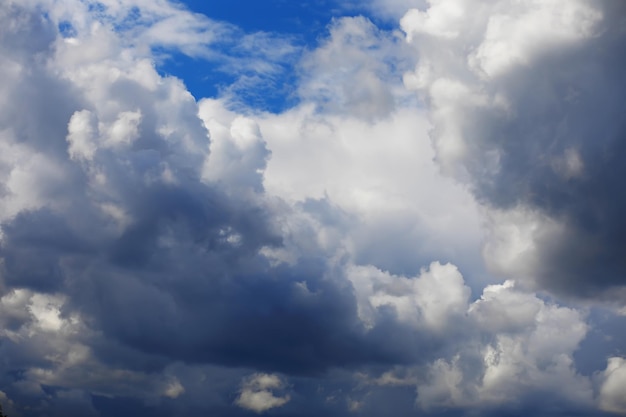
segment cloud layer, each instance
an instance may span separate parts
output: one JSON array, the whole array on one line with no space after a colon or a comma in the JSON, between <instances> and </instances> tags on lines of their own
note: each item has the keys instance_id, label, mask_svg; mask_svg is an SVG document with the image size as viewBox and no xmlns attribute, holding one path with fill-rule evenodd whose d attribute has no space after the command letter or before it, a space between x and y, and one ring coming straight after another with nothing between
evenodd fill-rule
<instances>
[{"instance_id":1,"label":"cloud layer","mask_svg":"<svg viewBox=\"0 0 626 417\"><path fill-rule=\"evenodd\" d=\"M196 14L170 1L10 1L0 7L0 254L0 402L11 416L249 415L253 413L306 416L323 415L602 415L626 413L624 344L616 330L624 324L623 201L620 183L624 106L623 53L626 11L620 1L372 1L370 16L337 17L314 49L301 51L289 35L252 32ZM160 73L159 64L173 52L216 63L237 78L220 96L196 101L181 79ZM278 77L289 64L297 74L296 105L275 114L245 102L260 80ZM404 16L390 30L375 24Z\"/></svg>"}]
</instances>

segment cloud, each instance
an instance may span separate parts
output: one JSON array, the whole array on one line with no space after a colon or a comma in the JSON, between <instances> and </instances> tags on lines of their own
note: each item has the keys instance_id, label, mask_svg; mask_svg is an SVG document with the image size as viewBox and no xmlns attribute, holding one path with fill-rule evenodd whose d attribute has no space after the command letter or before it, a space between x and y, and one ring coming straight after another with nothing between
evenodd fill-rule
<instances>
[{"instance_id":1,"label":"cloud","mask_svg":"<svg viewBox=\"0 0 626 417\"><path fill-rule=\"evenodd\" d=\"M211 134L210 154L206 161L202 172L203 178L209 181L221 184L226 191L242 195L262 192L264 188L263 183L263 178L266 167L271 154L261 133L257 122L250 118L239 115L224 108L222 104L216 101L205 100L200 104L199 114Z\"/></svg>"},{"instance_id":2,"label":"cloud","mask_svg":"<svg viewBox=\"0 0 626 417\"><path fill-rule=\"evenodd\" d=\"M1 401L26 417L44 415L242 415L267 412L304 416L411 414L417 412L452 415L518 413L622 412L620 341L596 341L610 358L606 368L576 352L596 335L612 329L594 328L593 311L533 292L533 288L581 295L589 278L559 269L563 248L580 249L574 265L600 265L618 272L617 249L609 250L609 223L620 224L609 200L609 173L619 173L617 159L594 160L576 115L595 103L607 112L597 117L614 121L599 95L618 105L620 96L607 93L609 82L621 82L615 72L598 82L595 75L608 67L608 51L622 42L606 16L613 3L570 2L557 14L558 2L490 2L482 4L434 1L406 14L401 24L411 42L405 45L398 30L383 30L366 17L336 18L319 46L306 52L298 66L298 104L280 113L242 107L237 82L220 97L196 101L181 80L157 71L164 54L179 52L218 63L220 71L237 68L236 76L277 76L298 52L288 36L253 33L193 13L167 1L40 2L8 3L0 11L0 147L0 367ZM535 87L559 86L556 67L565 73L563 81L581 81L566 99ZM603 41L611 47L583 66L579 58ZM591 298L610 288L621 290L620 280L591 284ZM567 187L598 187L593 205ZM403 4L375 2L373 10L396 15ZM543 141L556 131L564 142L547 149ZM550 41L541 42L529 28L534 21ZM582 222L593 208L606 223ZM542 160L544 178L527 168ZM606 139L604 151L619 151L618 143ZM545 178L553 191L542 190L538 179ZM610 128L599 122L596 127L608 135ZM556 285L565 278L571 289Z\"/></svg>"},{"instance_id":3,"label":"cloud","mask_svg":"<svg viewBox=\"0 0 626 417\"><path fill-rule=\"evenodd\" d=\"M277 375L269 374L254 374L248 378L243 382L240 394L236 401L237 405L243 408L251 410L257 413L261 413L265 411L285 405L290 399L290 395L278 396L274 395L273 390L278 390L284 388L284 383Z\"/></svg>"},{"instance_id":4,"label":"cloud","mask_svg":"<svg viewBox=\"0 0 626 417\"><path fill-rule=\"evenodd\" d=\"M98 415L91 402L91 395L150 395L163 389L161 382L147 373L105 363L99 360L94 351L99 339L78 314L65 315L63 311L68 299L59 295L52 296L25 290L16 290L0 298L0 307L3 317L2 345L0 349L7 360L3 365L1 380L7 394L1 401L5 412L17 415L61 415L65 414ZM11 372L20 372L20 378L12 377Z\"/></svg>"},{"instance_id":5,"label":"cloud","mask_svg":"<svg viewBox=\"0 0 626 417\"><path fill-rule=\"evenodd\" d=\"M512 283L508 282L502 285L486 287L481 298L469 310L472 318L476 320L481 328L487 329L495 334L495 341L482 350L486 367L479 393L488 401L510 401L512 395L520 390L522 385L538 392L552 392L557 396L565 396L569 401L578 402L582 405L589 402L591 397L590 383L577 373L573 363L572 354L589 331L583 314L577 310L548 303L531 294L516 291Z\"/></svg>"},{"instance_id":6,"label":"cloud","mask_svg":"<svg viewBox=\"0 0 626 417\"><path fill-rule=\"evenodd\" d=\"M354 297L349 282L322 243L315 240L303 247L309 233L317 234L315 219L323 205L308 202L310 214L300 214L307 203L293 204L263 194L262 174L269 154L257 123L239 115L227 123L205 111L201 121L195 101L178 79L158 75L154 67L106 26L100 36L110 43L97 57L75 57L77 44L53 37L55 26L31 10L14 5L10 18L21 23L10 30L43 34L43 42L35 44L41 59L31 63L31 55L9 54L3 58L22 69L27 62L33 69L16 71L10 81L15 85L41 84L45 93L38 98L50 103L62 102L58 114L24 112L16 123L6 120L3 144L21 157L5 159L2 174L9 191L1 197L13 211L3 213L1 248L3 285L8 294L28 293L56 300L47 325L64 316L76 321L78 339L64 349L80 353L63 360L56 347L45 344L22 365L25 370L12 380L15 396L24 395L24 386L48 385L68 389L82 388L104 395L120 395L119 375L133 381L144 380L149 369L163 371L169 363L179 361L305 374L320 373L332 367L354 367L369 363L397 363L412 356L409 343L390 349L379 333L400 334L402 326L367 333L357 316ZM171 398L184 394L175 379L168 378L163 386L150 383L146 392L136 392L137 397L157 392ZM283 250L295 252L294 262L283 262L270 254ZM14 91L14 105L27 107L29 97ZM284 232L289 223L302 220L302 229L290 234ZM16 331L28 332L29 324L16 315ZM35 340L18 338L10 347L31 346ZM28 363L38 356L60 359ZM215 140L211 143L206 126L215 131ZM137 370L125 370L135 360Z\"/></svg>"},{"instance_id":7,"label":"cloud","mask_svg":"<svg viewBox=\"0 0 626 417\"><path fill-rule=\"evenodd\" d=\"M600 375L601 384L599 397L600 409L619 414L626 414L626 406L624 384L624 380L626 377L626 359L619 357L609 357L606 369Z\"/></svg>"},{"instance_id":8,"label":"cloud","mask_svg":"<svg viewBox=\"0 0 626 417\"><path fill-rule=\"evenodd\" d=\"M405 54L399 53L404 46L398 33L382 31L366 18L360 16L351 18L347 17L334 20L329 26L329 37L319 47L304 56L300 64L301 78L298 91L303 100L315 103L325 111L337 115L348 114L370 120L388 116L406 92L401 88L400 79L393 76L404 67L408 70L408 63L403 61Z\"/></svg>"},{"instance_id":9,"label":"cloud","mask_svg":"<svg viewBox=\"0 0 626 417\"><path fill-rule=\"evenodd\" d=\"M265 186L269 193L276 194L289 201L311 201L304 207L329 227L324 229L324 245L340 244L350 252L357 263L372 264L395 273L413 274L436 259L459 263L464 267L471 263L469 255L480 247L480 223L477 205L467 191L439 173L432 161L432 152L427 135L428 123L411 109L399 110L388 119L373 123L356 117L340 117L315 113L310 107L304 106L276 117L264 117L259 122L273 156L265 173ZM338 235L339 241L332 239Z\"/></svg>"},{"instance_id":10,"label":"cloud","mask_svg":"<svg viewBox=\"0 0 626 417\"><path fill-rule=\"evenodd\" d=\"M387 367L384 371L369 369L358 375L361 386L359 395L356 399L364 410L372 410L374 398L392 395L388 392L394 388L397 392L412 387L417 394L413 404L429 415L471 415L476 412L486 415L500 415L524 410L541 415L554 415L567 410L585 410L593 415L595 405L594 382L577 370L574 356L589 329L584 312L544 300L520 288L510 281L487 286L477 300L470 302L463 297L436 322L429 320L428 308L436 304L420 303L420 291L412 293L402 286L411 283L418 289L426 283L438 282L442 294L455 293L455 288L464 289L462 277L453 278L455 269L449 265L434 265L414 281L370 271L371 287L377 291L370 301L382 300L401 321L408 318L441 347L422 359L403 366ZM382 317L386 311L379 307L378 311L370 310L368 318ZM363 277L360 283L354 283L358 294L363 292ZM427 351L421 346L420 355ZM444 271L448 273L447 279L443 278Z\"/></svg>"},{"instance_id":11,"label":"cloud","mask_svg":"<svg viewBox=\"0 0 626 417\"><path fill-rule=\"evenodd\" d=\"M415 278L409 278L391 275L372 266L353 266L346 272L354 287L359 303L359 315L363 321L371 325L378 309L389 307L393 308L399 321L408 323L419 328L423 327L436 332L442 332L457 319L463 316L467 308L470 292L457 268L450 264L442 265L436 262L430 265L429 270L422 270L420 276Z\"/></svg>"},{"instance_id":12,"label":"cloud","mask_svg":"<svg viewBox=\"0 0 626 417\"><path fill-rule=\"evenodd\" d=\"M533 216L532 224L554 223L553 232L529 235L525 246L537 247L533 266L528 268L527 281L537 287L578 297L623 300L622 229L620 186L622 164L617 162L622 150L624 131L619 108L623 108L623 78L618 75L623 67L624 34L620 17L624 12L622 3L613 1L591 2L582 0L569 2L496 1L480 2L433 1L423 10L412 10L403 17L401 25L420 58L415 70L405 75L405 86L415 90L432 109L433 137L437 159L444 171L470 184L476 196L495 210L526 213ZM510 269L509 276L515 276L515 269ZM515 266L523 261L511 260ZM523 230L525 222L516 226Z\"/></svg>"}]
</instances>

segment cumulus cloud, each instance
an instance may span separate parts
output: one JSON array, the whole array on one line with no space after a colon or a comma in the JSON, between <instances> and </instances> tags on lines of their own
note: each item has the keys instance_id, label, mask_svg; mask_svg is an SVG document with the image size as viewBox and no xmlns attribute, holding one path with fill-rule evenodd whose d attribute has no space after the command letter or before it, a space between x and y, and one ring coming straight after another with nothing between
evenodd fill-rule
<instances>
[{"instance_id":1,"label":"cumulus cloud","mask_svg":"<svg viewBox=\"0 0 626 417\"><path fill-rule=\"evenodd\" d=\"M258 122L272 155L264 176L264 184L268 193L282 197L286 201L300 203L305 215L318 224L316 238L320 246L333 251L347 251L357 264L370 264L397 274L416 274L434 260L453 262L463 268L471 268L475 279L481 269L476 256L481 244L481 221L478 206L466 189L440 174L432 160L433 154L428 135L429 126L424 114L414 108L400 108L382 120L365 120L358 115L337 116L334 112L316 112L315 107L306 102L298 107L279 115L260 115ZM200 103L201 111L209 103Z\"/></svg>"},{"instance_id":2,"label":"cumulus cloud","mask_svg":"<svg viewBox=\"0 0 626 417\"><path fill-rule=\"evenodd\" d=\"M284 382L277 375L269 374L254 374L246 379L242 384L241 391L239 396L236 401L237 405L243 408L251 410L257 413L261 413L270 409L280 407L287 403L290 399L290 395L279 396L275 396L273 391L284 388Z\"/></svg>"},{"instance_id":3,"label":"cumulus cloud","mask_svg":"<svg viewBox=\"0 0 626 417\"><path fill-rule=\"evenodd\" d=\"M620 414L626 414L626 392L625 388L626 376L626 359L619 357L609 357L606 369L600 373L600 379L601 383L600 388L599 401L601 409L607 411Z\"/></svg>"},{"instance_id":4,"label":"cumulus cloud","mask_svg":"<svg viewBox=\"0 0 626 417\"><path fill-rule=\"evenodd\" d=\"M450 264L442 265L436 262L431 264L428 270L422 270L419 277L411 278L395 276L371 266L351 266L346 273L354 286L359 305L359 315L364 322L371 324L378 309L385 307L393 308L398 319L414 326L427 328L434 331L442 332L456 320L463 317L467 309L470 290L464 283L463 278L456 267Z\"/></svg>"},{"instance_id":5,"label":"cumulus cloud","mask_svg":"<svg viewBox=\"0 0 626 417\"><path fill-rule=\"evenodd\" d=\"M2 194L2 280L7 299L8 355L16 359L13 352L32 352L20 361L8 365L11 396L43 395L40 385L60 387L58 398L73 388L104 395L150 395L155 392L174 399L186 390L176 378L166 378L163 386L146 382L148 370L161 369L170 361L185 360L269 367L282 362L289 368L325 367L344 354L322 340L337 323L336 332L347 334L341 326L350 324L349 297L331 282L322 282L323 264L304 263L292 268L273 269L259 251L263 248L280 247L281 241L261 197L242 200L228 197L237 187L248 188L253 195L260 192L259 172L264 168L265 151L252 122L239 117L230 129L236 154L223 156L234 161L244 154L251 162L230 170L221 170L215 161L217 176L203 174L210 147L208 132L198 116L195 101L179 80L160 76L136 49L108 27L98 29L108 48L99 48L97 56L79 54L80 42L65 42L56 34L54 23L32 9L12 3L2 10L6 68L13 68L4 109L28 109L22 113L3 112L3 145L2 178L5 188ZM311 336L305 323L316 323L323 359L312 364L296 347L308 345ZM291 298L297 282L309 279L325 289L304 305ZM316 311L323 304L336 311L343 321L318 320ZM265 338L271 332L291 333L289 343ZM124 381L147 386L145 391L131 390ZM60 339L45 339L48 330L58 330ZM271 345L283 346L287 361ZM33 312L38 324L31 326L28 311ZM62 334L67 319L72 336ZM268 346L260 350L249 336ZM284 318L288 310L301 319ZM76 13L79 18L92 19L93 15ZM90 42L92 34L76 34ZM118 13L113 5L104 11ZM35 40L22 46L21 39ZM251 155L250 149L258 149L258 156ZM28 108L41 102L48 106ZM206 317L214 318L208 327Z\"/></svg>"},{"instance_id":6,"label":"cumulus cloud","mask_svg":"<svg viewBox=\"0 0 626 417\"><path fill-rule=\"evenodd\" d=\"M544 300L510 282L487 286L478 300L470 302L464 297L452 308L446 310L447 317L440 317L436 328L424 313L429 306L412 307L409 299L414 297L419 305L419 298L401 287L407 283L406 278L387 276L378 272L377 276L370 271L372 286L378 294L369 300L384 299L400 320L410 317L413 325L422 326L422 332L428 332L430 338L438 341L443 347L432 352L422 361L415 361L409 365L387 368L383 372L370 370L358 376L360 383L367 388L359 401L364 409L371 409L373 398L392 388L413 387L417 395L414 404L425 412L435 414L472 415L470 410L486 415L500 415L504 413L515 413L522 409L541 415L551 415L573 409L584 410L593 415L596 399L593 380L579 373L573 357L589 330L585 314L581 311ZM454 267L434 264L413 282L416 288L423 287L424 283L438 281L441 288L453 294L455 285L459 290L463 288L463 277L441 279L444 271L454 276ZM420 354L426 354L426 348L422 345ZM410 308L414 309L413 314L406 314ZM385 312L381 310L376 313L381 317ZM357 292L364 291L357 286Z\"/></svg>"},{"instance_id":7,"label":"cumulus cloud","mask_svg":"<svg viewBox=\"0 0 626 417\"><path fill-rule=\"evenodd\" d=\"M8 1L0 11L0 173L0 402L21 415L239 415L268 412L302 415L376 415L506 413L624 412L621 385L624 365L619 352L607 348L609 363L583 373L576 353L592 333L587 309L532 292L533 288L590 297L622 299L618 176L621 126L615 123L621 98L620 57L610 53L623 44L616 2L554 1L543 2L371 1L367 6L386 19L417 6L400 21L409 43L397 29L385 30L366 17L336 18L319 45L305 52L297 66L299 104L278 114L243 106L239 90L251 73L273 78L293 59L296 49L288 36L253 33L198 15L171 1ZM157 71L166 54L179 52L210 61L239 78L219 96L196 101L181 80ZM597 114L587 125L581 115ZM599 141L585 139L595 131Z\"/></svg>"},{"instance_id":8,"label":"cumulus cloud","mask_svg":"<svg viewBox=\"0 0 626 417\"><path fill-rule=\"evenodd\" d=\"M227 192L244 195L263 191L263 175L269 158L271 154L262 135L257 122L251 118L242 116L226 109L222 103L215 101L204 100L201 105L199 114L211 134L210 154L205 163L202 173L204 179L221 184Z\"/></svg>"},{"instance_id":9,"label":"cumulus cloud","mask_svg":"<svg viewBox=\"0 0 626 417\"><path fill-rule=\"evenodd\" d=\"M79 43L60 40L53 23L27 7L12 4L5 20L18 23L3 26L20 35L29 32L43 34L30 55L18 49L2 58L19 68L30 66L32 71L16 71L10 80L13 86L43 85L39 100L61 104L52 115L43 109L22 113L18 122L3 118L4 145L20 157L3 160L3 181L10 186L1 198L12 211L2 212L2 277L9 304L25 290L24 302L11 310L16 333L35 331L36 339L15 337L8 346L14 350L35 348L49 327L59 329L70 319L73 337L66 336L68 345L40 344L32 355L6 369L12 396L42 395L41 386L59 387L55 399L75 390L116 397L128 386L120 381L149 381L148 371L165 372L167 365L177 361L278 370L295 374L320 373L332 367L353 367L369 363L397 363L412 357L410 342L389 348L379 332L367 332L357 315L352 289L328 246L317 240L316 224L327 225L320 206L312 200L294 203L264 195L263 173L269 153L259 127L253 119L223 112L219 107L204 109L201 121L195 101L178 79L160 76L143 55L107 26L98 30L108 44L97 56L79 55ZM174 376L146 384L145 391L127 390L135 396L183 397L189 386ZM51 308L29 307L31 297L48 297ZM16 88L12 106L27 106L29 98ZM31 328L25 309L39 313L39 325ZM282 250L296 255L287 262L274 255ZM402 326L385 329L386 334L402 334ZM288 232L291 223L301 222L301 229ZM340 210L328 209L330 219ZM216 137L211 143L207 126ZM32 364L35 357L49 358Z\"/></svg>"},{"instance_id":10,"label":"cumulus cloud","mask_svg":"<svg viewBox=\"0 0 626 417\"><path fill-rule=\"evenodd\" d=\"M420 58L415 70L405 74L405 85L416 91L432 108L433 138L437 159L444 171L470 184L477 197L497 210L529 213L534 224L555 223L554 232L528 233L525 245L536 248L534 264L528 267L527 282L562 294L623 300L622 228L620 188L621 166L616 156L621 154L624 132L619 109L624 106L622 77L624 36L623 26L624 4L617 1L590 2L581 0L568 2L500 1L478 2L431 1L426 8L410 10L400 21L408 42L414 46ZM515 276L517 267L523 260L510 259L510 276ZM528 223L523 220L516 227L524 229ZM501 265L508 261L487 259Z\"/></svg>"},{"instance_id":11,"label":"cumulus cloud","mask_svg":"<svg viewBox=\"0 0 626 417\"><path fill-rule=\"evenodd\" d=\"M382 31L366 18L361 16L351 18L347 17L335 20L329 25L329 36L324 43L304 57L300 64L302 75L299 88L299 95L305 100L315 103L326 111L336 114L348 114L371 120L387 116L393 111L398 100L406 93L395 76L402 67L408 68L408 63L404 61L405 54L398 53L405 47L399 33Z\"/></svg>"}]
</instances>

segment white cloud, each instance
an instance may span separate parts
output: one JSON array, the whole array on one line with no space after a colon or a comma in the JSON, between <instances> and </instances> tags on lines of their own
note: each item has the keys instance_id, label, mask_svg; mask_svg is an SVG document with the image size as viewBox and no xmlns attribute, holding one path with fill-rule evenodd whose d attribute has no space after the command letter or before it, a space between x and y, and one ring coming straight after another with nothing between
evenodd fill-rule
<instances>
[{"instance_id":1,"label":"white cloud","mask_svg":"<svg viewBox=\"0 0 626 417\"><path fill-rule=\"evenodd\" d=\"M463 280L453 266L432 264L431 271L424 271L420 277L409 279L388 274L370 267L354 267L348 272L356 291L360 317L371 325L377 318L376 306L392 307L399 320L415 326L423 337L443 339L446 354L416 365L392 368L381 374L367 375L357 374L357 380L371 388L368 392L373 396L380 386L414 385L417 393L416 404L425 411L434 413L452 409L457 410L474 409L486 414L500 410L513 410L533 404L540 409L566 407L575 407L593 414L595 400L592 380L578 372L573 356L590 329L583 311L548 302L508 281L503 284L487 286L478 300L469 303L467 299L469 290L463 286ZM448 301L447 309L428 309L433 306L443 306ZM455 296L444 298L449 294L459 294L460 298L454 303ZM421 353L425 357L430 353L422 348ZM424 296L433 303L423 303ZM430 285L439 287L433 292ZM445 271L449 277L443 279ZM446 311L442 317L437 314Z\"/></svg>"},{"instance_id":2,"label":"white cloud","mask_svg":"<svg viewBox=\"0 0 626 417\"><path fill-rule=\"evenodd\" d=\"M74 113L68 124L68 133L67 140L69 144L68 152L72 159L79 159L91 160L96 152L97 147L94 141L94 124L95 124L93 116L91 112L87 110L83 110Z\"/></svg>"},{"instance_id":3,"label":"white cloud","mask_svg":"<svg viewBox=\"0 0 626 417\"><path fill-rule=\"evenodd\" d=\"M170 381L165 390L164 393L165 396L174 399L178 397L184 393L185 389L178 379L174 378L174 379Z\"/></svg>"},{"instance_id":4,"label":"white cloud","mask_svg":"<svg viewBox=\"0 0 626 417\"><path fill-rule=\"evenodd\" d=\"M468 401L465 397L463 382L463 372L458 366L459 359L457 355L449 362L440 358L431 364L428 370L428 382L417 387L417 404L423 409L428 410L435 409L439 407L446 408L467 405Z\"/></svg>"},{"instance_id":5,"label":"white cloud","mask_svg":"<svg viewBox=\"0 0 626 417\"><path fill-rule=\"evenodd\" d=\"M440 332L444 332L453 323L463 318L467 309L470 293L470 289L464 285L463 278L455 266L449 264L443 265L434 261L427 270L423 270L419 276L414 278L395 276L371 266L350 266L346 272L355 289L357 297L360 318L371 327L376 319L376 310L381 307L388 306L394 309L399 320L407 323L419 329L424 328Z\"/></svg>"},{"instance_id":6,"label":"white cloud","mask_svg":"<svg viewBox=\"0 0 626 417\"><path fill-rule=\"evenodd\" d=\"M532 282L540 261L540 242L548 237L563 233L562 226L553 220L540 213L520 207L516 209L502 210L490 210L486 213L488 230L489 230L483 249L483 255L489 269L500 276L512 278L521 278L526 282Z\"/></svg>"},{"instance_id":7,"label":"white cloud","mask_svg":"<svg viewBox=\"0 0 626 417\"><path fill-rule=\"evenodd\" d=\"M335 226L349 229L342 231L343 246L354 258L357 263L370 263L393 272L418 270L435 259L454 259L465 267L480 247L481 231L479 208L466 189L440 174L433 160L433 154L428 137L428 124L419 112L412 108L399 109L383 120L369 121L350 116L342 117L324 112L316 112L313 107L305 104L280 115L263 115L258 118L260 128L271 154L264 177L264 185L269 194L276 195L291 203L309 199L326 200L351 219Z\"/></svg>"},{"instance_id":8,"label":"white cloud","mask_svg":"<svg viewBox=\"0 0 626 417\"><path fill-rule=\"evenodd\" d=\"M5 188L8 192L1 197L4 209L0 213L0 221L12 218L23 210L40 208L46 204L50 191L55 189L57 185L67 180L67 173L57 162L52 160L44 154L39 152L33 152L27 145L16 140L15 135L5 131L0 146L0 174Z\"/></svg>"},{"instance_id":9,"label":"white cloud","mask_svg":"<svg viewBox=\"0 0 626 417\"><path fill-rule=\"evenodd\" d=\"M595 28L602 19L602 13L586 1L576 1L564 2L556 0L550 0L541 2L522 2L516 7L512 5L498 13L491 14L488 19L484 38L478 47L468 58L468 62L489 77L494 77L502 74L513 67L521 65L529 65L534 58L553 48L562 48L573 42L594 36L596 32Z\"/></svg>"},{"instance_id":10,"label":"white cloud","mask_svg":"<svg viewBox=\"0 0 626 417\"><path fill-rule=\"evenodd\" d=\"M451 1L430 1L430 7L425 11L414 9L409 10L400 21L400 25L407 35L407 40L411 43L414 35L422 33L436 37L449 38L457 38L459 34L458 28L462 23L469 10L468 2L453 0Z\"/></svg>"},{"instance_id":11,"label":"white cloud","mask_svg":"<svg viewBox=\"0 0 626 417\"><path fill-rule=\"evenodd\" d=\"M282 389L286 386L279 376L272 374L255 374L243 380L240 394L236 401L237 406L259 413L285 405L290 399L290 395L278 396L274 395L273 391Z\"/></svg>"},{"instance_id":12,"label":"white cloud","mask_svg":"<svg viewBox=\"0 0 626 417\"><path fill-rule=\"evenodd\" d=\"M335 19L329 26L330 35L325 42L305 56L300 64L301 78L299 85L299 94L303 100L314 103L325 111L336 115L343 114L352 115L369 120L386 117L393 111L398 102L409 97L401 87L399 75L404 67L408 69L408 63L403 62L403 54L399 53L404 46L398 33L381 31L370 21L363 17Z\"/></svg>"},{"instance_id":13,"label":"white cloud","mask_svg":"<svg viewBox=\"0 0 626 417\"><path fill-rule=\"evenodd\" d=\"M617 178L621 164L597 153L599 139L608 155L616 153L623 126L614 108L622 106L622 99L609 92L623 88L622 80L607 70L624 64L614 60L624 40L617 2L506 0L475 1L433 0L425 8L408 11L400 23L418 59L415 69L404 74L405 87L415 91L429 108L435 156L443 172L467 184L488 210L490 238L485 249L486 261L493 271L560 294L574 295L581 298L618 299L623 291L622 265L614 248L622 245L611 232L621 220L614 210L617 185L607 178ZM605 264L604 280L591 279L598 264Z\"/></svg>"},{"instance_id":14,"label":"white cloud","mask_svg":"<svg viewBox=\"0 0 626 417\"><path fill-rule=\"evenodd\" d=\"M426 11L414 9L406 13L401 22L407 41L418 49L419 61L414 71L404 76L407 88L425 92L427 98L432 104L432 115L436 128L434 137L438 160L448 172L459 172L454 166L471 157L467 149L470 143L474 150L480 141L478 137L476 145L472 136L482 126L473 124L478 116L486 123L491 123L480 110L486 108L495 113L510 101L507 80L500 82L489 78L533 65L544 54L568 47L570 43L579 42L594 36L596 32L595 28L602 18L602 13L588 1L581 0L566 2L556 0L544 2L529 1L513 2L506 0L482 2L445 0L431 1ZM423 38L424 34L435 36L436 39Z\"/></svg>"},{"instance_id":15,"label":"white cloud","mask_svg":"<svg viewBox=\"0 0 626 417\"><path fill-rule=\"evenodd\" d=\"M139 125L142 119L142 115L140 110L135 111L127 111L119 113L117 119L108 127L100 127L100 131L105 130L107 134L106 143L111 147L129 145L139 137Z\"/></svg>"},{"instance_id":16,"label":"white cloud","mask_svg":"<svg viewBox=\"0 0 626 417\"><path fill-rule=\"evenodd\" d=\"M468 311L476 338L462 341L457 347L457 353L450 359L438 359L429 366L428 379L418 384L418 404L427 409L443 407L514 407L518 402L531 401L550 403L556 398L564 399L567 403L590 409L593 403L593 392L590 380L577 373L572 356L589 330L580 311L547 303L533 294L518 290L511 281L501 285L488 286L480 299L470 305Z\"/></svg>"},{"instance_id":17,"label":"white cloud","mask_svg":"<svg viewBox=\"0 0 626 417\"><path fill-rule=\"evenodd\" d=\"M606 369L599 374L600 382L599 403L600 409L610 412L626 415L626 359L619 357L609 357Z\"/></svg>"},{"instance_id":18,"label":"white cloud","mask_svg":"<svg viewBox=\"0 0 626 417\"><path fill-rule=\"evenodd\" d=\"M261 192L263 188L263 174L270 155L256 120L238 115L225 109L224 105L221 101L205 99L200 103L199 114L208 130L211 138L210 153L204 164L203 173L203 178L208 181L224 184L227 191L239 194L254 192Z\"/></svg>"}]
</instances>

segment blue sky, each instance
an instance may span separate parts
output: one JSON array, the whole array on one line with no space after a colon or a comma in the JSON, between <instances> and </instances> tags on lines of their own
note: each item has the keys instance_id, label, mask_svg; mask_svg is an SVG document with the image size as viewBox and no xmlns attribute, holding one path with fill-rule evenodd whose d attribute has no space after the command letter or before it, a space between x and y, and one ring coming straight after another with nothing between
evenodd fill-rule
<instances>
[{"instance_id":1,"label":"blue sky","mask_svg":"<svg viewBox=\"0 0 626 417\"><path fill-rule=\"evenodd\" d=\"M280 111L296 103L298 98L292 95L298 75L298 61L302 54L314 48L324 37L328 36L328 25L334 18L361 13L365 11L346 2L337 2L333 0L308 2L292 2L280 0L253 1L249 0L236 0L228 3L223 2L187 1L181 3L192 12L204 14L212 19L228 22L237 26L245 33L265 32L287 39L295 48L294 54L280 63L282 67L281 71L270 76L262 76L253 92L240 92L240 96L245 104L271 111ZM176 52L159 67L163 73L174 75L183 79L191 92L198 98L218 96L222 90L235 81L239 75L219 68L220 63L189 57ZM223 53L230 54L227 49Z\"/></svg>"},{"instance_id":2,"label":"blue sky","mask_svg":"<svg viewBox=\"0 0 626 417\"><path fill-rule=\"evenodd\" d=\"M290 2L279 0L271 0L256 2L249 0L236 0L227 4L223 3L213 4L200 1L184 1L184 5L195 12L204 14L214 19L227 21L236 25L247 31L265 31L289 34L304 38L309 45L313 44L317 37L324 31L329 21L334 17L343 15L342 5L331 0L310 2Z\"/></svg>"},{"instance_id":3,"label":"blue sky","mask_svg":"<svg viewBox=\"0 0 626 417\"><path fill-rule=\"evenodd\" d=\"M273 112L281 111L298 104L299 98L295 92L302 69L300 63L302 56L313 50L329 36L329 26L334 20L352 16L365 16L375 22L380 29L392 31L397 28L397 22L386 15L372 14L372 7L366 3L330 0L307 2L291 2L278 0L253 1L249 0L239 0L231 2L214 4L202 1L185 1L179 3L192 12L202 14L212 19L233 24L242 31L239 35L244 34L264 33L282 39L293 47L293 52L276 61L281 69L271 74L266 74L242 71L246 76L258 77L254 87L238 90L237 98L246 105ZM219 60L191 56L172 50L167 50L167 58L159 61L158 68L162 73L176 76L182 79L196 98L218 97L242 75L232 68L224 69ZM222 47L222 53L229 55L238 55L237 51L230 50L234 44L228 43Z\"/></svg>"},{"instance_id":4,"label":"blue sky","mask_svg":"<svg viewBox=\"0 0 626 417\"><path fill-rule=\"evenodd\" d=\"M625 3L620 0L427 0L175 2L171 0L7 0L0 5L0 250L0 404L10 417L274 416L311 417L447 416L626 416L626 304L624 158L626 139L622 110L626 108Z\"/></svg>"}]
</instances>

